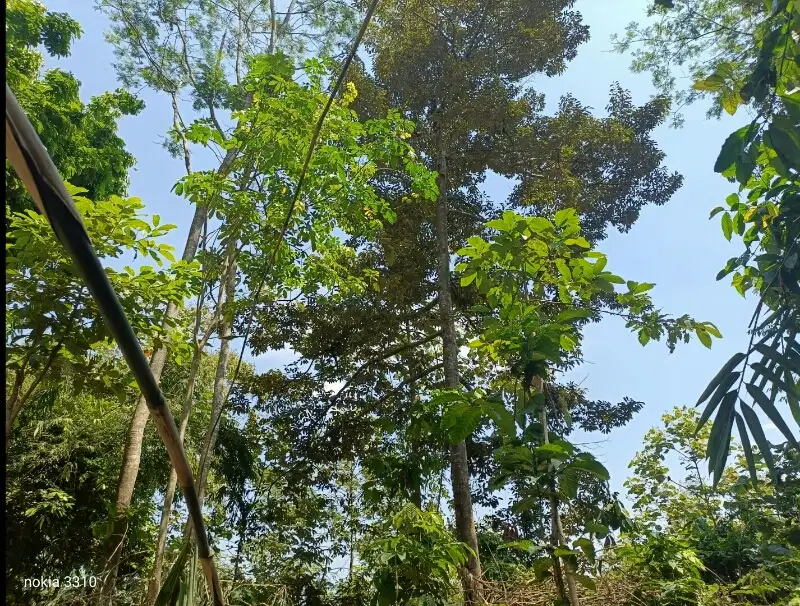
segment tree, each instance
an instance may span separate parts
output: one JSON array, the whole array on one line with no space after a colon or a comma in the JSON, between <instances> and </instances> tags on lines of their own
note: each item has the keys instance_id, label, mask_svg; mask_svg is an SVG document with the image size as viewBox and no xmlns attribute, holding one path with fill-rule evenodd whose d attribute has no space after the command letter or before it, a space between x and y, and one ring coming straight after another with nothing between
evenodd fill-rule
<instances>
[{"instance_id":1,"label":"tree","mask_svg":"<svg viewBox=\"0 0 800 606\"><path fill-rule=\"evenodd\" d=\"M66 253L59 244L45 217L33 211L13 212L7 206L6 308L7 312L6 359L7 384L11 381L6 403L6 439L8 444L16 418L27 402L52 386L53 369L68 365L80 373L80 382L93 382L124 396L127 388L103 352L111 338L92 298ZM149 224L141 218L142 202L135 198L124 199L115 196L104 202L96 203L82 196L83 188L69 187L100 259L118 258L130 253L151 257L161 266L166 260L170 265L157 271L151 266L142 266L137 270L127 267L121 272L108 269L108 274L132 324L145 342L157 343L178 326L174 321L159 328L161 318L160 303L165 300L181 301L197 287L197 272L194 266L173 260L171 247L156 241L176 226L161 224L156 215Z\"/></svg>"},{"instance_id":2,"label":"tree","mask_svg":"<svg viewBox=\"0 0 800 606\"><path fill-rule=\"evenodd\" d=\"M89 200L106 200L113 195L124 196L127 191L129 170L134 164L134 160L117 134L118 122L122 116L137 115L145 105L133 95L122 90L100 95L84 105L79 96L80 82L71 74L58 69L51 69L42 74L43 54L38 50L41 45L49 55L55 57L68 57L73 41L81 35L81 27L65 13L52 13L36 0L6 0L6 80L36 130L63 178L78 187L85 188ZM13 212L33 209L32 202L8 163L6 169L6 200Z\"/></svg>"},{"instance_id":3,"label":"tree","mask_svg":"<svg viewBox=\"0 0 800 606\"><path fill-rule=\"evenodd\" d=\"M178 99L180 92L188 88L197 111L201 111L223 141L228 140L217 113L250 107L253 94L242 87L241 80L251 60L263 53L274 53L285 37L291 37L298 26L300 35L308 33L303 27L304 22L312 27L330 22L323 19L333 16L329 4L291 2L282 20L278 19L274 3L234 1L220 3L201 0L188 4L156 2L143 3L124 0L101 0L97 5L108 14L113 24L108 40L116 47L118 75L129 88L142 84L169 95L174 112L174 124L165 146L177 155L182 155L187 173L192 174L190 145L185 135ZM113 592L121 542L124 532L121 519L131 500L138 472L145 426L148 418L146 403L141 397L132 418L118 485L115 514L120 520L109 539L107 548L108 560L104 588L106 596ZM187 263L194 258L203 228L208 218L208 207L197 204L182 257ZM224 178L230 171L239 151L235 144L226 147L216 174ZM151 356L151 370L158 381L167 358L167 347L158 347ZM169 319L177 316L180 306L169 304L165 314ZM266 36L258 33L262 23L270 24ZM292 23L292 17L300 16L301 23ZM339 33L335 28L329 32L333 37ZM232 22L235 26L228 36Z\"/></svg>"},{"instance_id":4,"label":"tree","mask_svg":"<svg viewBox=\"0 0 800 606\"><path fill-rule=\"evenodd\" d=\"M590 304L597 291L609 292L626 313L627 326L637 331L642 343L665 336L671 349L692 332L717 333L713 324L699 323L686 316L674 319L656 313L647 293L654 285L627 281L627 293L616 293L614 284L626 284L623 279L605 270L607 260L603 254L590 250L590 243L582 237L575 209L557 211L553 222L541 217L526 218L509 211L486 225L497 233L489 242L475 235L458 254L464 261L456 266L461 275L461 286L475 285L482 298L474 310L480 315L481 335L469 344L478 357L499 369L485 389L474 390L471 395L450 391L436 398L446 406L441 424L457 437L471 435L484 415L492 419L503 436L502 445L494 452L500 466L489 487L499 489L514 477L519 478L517 512L534 508L542 498L549 503L551 527L548 555L536 568L545 573L550 567L562 603L578 604L576 582L593 586L579 571L575 552L566 542L560 510L561 502L576 499L584 474L608 481L609 473L590 453L582 452L550 430L544 386L564 359L579 344L581 336L577 322L592 315ZM622 522L600 518L580 520L588 535L574 541L594 566L595 550L592 539L608 536L607 520L615 530ZM522 549L534 547L529 541Z\"/></svg>"},{"instance_id":5,"label":"tree","mask_svg":"<svg viewBox=\"0 0 800 606\"><path fill-rule=\"evenodd\" d=\"M585 141L590 131L565 127L570 121L595 126L585 109L569 99L563 103L564 121L552 120L537 115L541 110L541 97L523 88L522 81L534 74L556 75L562 71L588 33L577 12L571 11L572 1L530 5L513 2L489 3L483 2L437 3L397 2L383 5L376 15L377 25L369 44L374 74L354 71L354 81L375 107L398 106L418 124L415 144L439 175L440 200L434 218L437 286L445 379L452 389L460 385L456 331L449 278L450 256L466 236L480 229L482 204L477 188L489 168L507 176L523 177L515 197L518 205L543 208L546 216L565 206L577 206L585 214L608 212L608 205L621 204L614 224L629 226L637 216L639 207L649 200L633 193L632 183L654 177L657 203L667 200L679 183L679 177L652 173L662 160L654 146L639 145L647 138L632 133L633 129L648 132L663 116L663 102L656 103L639 117L624 101L613 108L621 128L615 135L644 152L642 164L632 162L628 186L620 179L617 192L602 188L593 200L589 183L584 191L556 178L551 188L532 167L557 167L565 177L600 182L604 162L614 161L593 153ZM460 538L477 552L477 544L471 512L466 445L455 444L452 451L451 478ZM577 153L556 141L552 149L538 154L548 128L557 129L566 139L571 131ZM480 578L479 557L470 558L468 569L474 579ZM610 216L598 221L596 236L601 237ZM469 601L471 590L466 576L465 587ZM567 167L557 157L566 155ZM578 156L572 166L570 156Z\"/></svg>"}]
</instances>

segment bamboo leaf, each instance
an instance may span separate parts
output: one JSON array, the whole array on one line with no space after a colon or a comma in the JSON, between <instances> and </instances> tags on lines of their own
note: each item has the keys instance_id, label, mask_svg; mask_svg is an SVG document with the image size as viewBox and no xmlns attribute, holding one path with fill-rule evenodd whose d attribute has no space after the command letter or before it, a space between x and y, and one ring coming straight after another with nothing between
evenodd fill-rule
<instances>
[{"instance_id":1,"label":"bamboo leaf","mask_svg":"<svg viewBox=\"0 0 800 606\"><path fill-rule=\"evenodd\" d=\"M739 436L747 463L750 475L753 482L757 482L757 469L756 469L754 457L746 425L742 416L737 412L735 412L735 419L737 426Z\"/></svg>"},{"instance_id":2,"label":"bamboo leaf","mask_svg":"<svg viewBox=\"0 0 800 606\"><path fill-rule=\"evenodd\" d=\"M796 423L800 426L800 404L798 401L798 394L796 389L789 389L786 393L789 406ZM786 367L785 372L786 383L791 383L792 379L790 370Z\"/></svg>"},{"instance_id":3,"label":"bamboo leaf","mask_svg":"<svg viewBox=\"0 0 800 606\"><path fill-rule=\"evenodd\" d=\"M699 432L714 412L717 407L720 403L725 395L741 374L739 371L728 374L718 385L718 387L709 401L699 420L695 436Z\"/></svg>"},{"instance_id":4,"label":"bamboo leaf","mask_svg":"<svg viewBox=\"0 0 800 606\"><path fill-rule=\"evenodd\" d=\"M155 602L155 606L174 606L178 598L181 585L181 579L192 545L192 540L186 540L182 549L178 557L171 568L164 583L161 588Z\"/></svg>"},{"instance_id":5,"label":"bamboo leaf","mask_svg":"<svg viewBox=\"0 0 800 606\"><path fill-rule=\"evenodd\" d=\"M752 408L743 402L741 402L742 413L757 445L773 478L773 481L776 481L775 467L770 445L766 438L757 415Z\"/></svg>"},{"instance_id":6,"label":"bamboo leaf","mask_svg":"<svg viewBox=\"0 0 800 606\"><path fill-rule=\"evenodd\" d=\"M697 405L701 404L704 401L712 394L723 379L746 357L744 353L737 353L731 357L712 380L698 400Z\"/></svg>"},{"instance_id":7,"label":"bamboo leaf","mask_svg":"<svg viewBox=\"0 0 800 606\"><path fill-rule=\"evenodd\" d=\"M749 383L745 385L748 392L769 418L787 439L796 449L800 449L800 447L794 435L785 422L781 415L767 396L753 384Z\"/></svg>"},{"instance_id":8,"label":"bamboo leaf","mask_svg":"<svg viewBox=\"0 0 800 606\"><path fill-rule=\"evenodd\" d=\"M729 391L723 398L712 428L707 447L707 455L709 459L709 471L712 475L713 487L716 488L723 472L728 458L733 420L734 406L738 397L736 391Z\"/></svg>"}]
</instances>

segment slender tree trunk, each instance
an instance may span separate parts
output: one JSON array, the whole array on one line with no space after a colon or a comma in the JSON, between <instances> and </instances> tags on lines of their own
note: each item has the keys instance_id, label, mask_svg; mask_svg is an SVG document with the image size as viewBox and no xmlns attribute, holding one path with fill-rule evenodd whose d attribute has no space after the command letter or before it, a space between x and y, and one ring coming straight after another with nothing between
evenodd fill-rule
<instances>
[{"instance_id":1,"label":"slender tree trunk","mask_svg":"<svg viewBox=\"0 0 800 606\"><path fill-rule=\"evenodd\" d=\"M438 156L438 179L439 195L437 200L435 221L437 244L439 308L441 326L445 384L448 389L460 389L460 381L458 365L458 354L450 286L450 254L448 233L447 174L446 152L441 122L435 125ZM470 547L473 551L468 560L466 569L462 574L462 582L466 604L480 604L482 594L480 584L482 576L469 482L469 469L465 441L450 446L451 478L454 509L458 539Z\"/></svg>"},{"instance_id":2,"label":"slender tree trunk","mask_svg":"<svg viewBox=\"0 0 800 606\"><path fill-rule=\"evenodd\" d=\"M417 480L413 486L412 501L418 509L422 509L422 467L419 461L421 447L419 439L412 439L410 444L411 464L416 465L419 472ZM416 386L416 382L413 378L416 374L415 356L408 357L408 367L409 376L412 377L409 383L409 411L412 412L417 398ZM411 342L411 335L409 322L405 322L405 329L407 342Z\"/></svg>"},{"instance_id":3,"label":"slender tree trunk","mask_svg":"<svg viewBox=\"0 0 800 606\"><path fill-rule=\"evenodd\" d=\"M6 443L6 450L8 449L12 426L15 419L16 402L18 401L20 392L25 378L24 367L19 369L15 373L15 379L10 396L6 402L6 425L5 429Z\"/></svg>"},{"instance_id":4,"label":"slender tree trunk","mask_svg":"<svg viewBox=\"0 0 800 606\"><path fill-rule=\"evenodd\" d=\"M571 575L566 574L567 567L565 561L563 572L560 559L552 554L555 581L560 600L573 606L579 606L579 599L575 582ZM555 549L564 544L565 540L559 510L559 501L557 496L555 482L550 487L549 503L550 509L551 527L550 544ZM539 413L539 419L542 426L544 444L549 444L549 436L547 416L546 398ZM544 395L544 383L540 377L534 377L533 383L536 390Z\"/></svg>"},{"instance_id":5,"label":"slender tree trunk","mask_svg":"<svg viewBox=\"0 0 800 606\"><path fill-rule=\"evenodd\" d=\"M113 595L116 584L116 577L127 527L126 515L131 502L140 464L144 432L149 416L149 412L145 398L140 395L128 430L115 502L114 518L112 532L106 544L106 566L103 572L103 582L101 590L105 603L113 605ZM189 262L194 259L207 213L206 207L197 206L191 225L182 257L183 261ZM167 346L163 345L154 350L150 359L150 368L156 381L159 381L167 360ZM176 319L180 308L170 301L167 306L165 315L167 319ZM230 163L234 160L232 155Z\"/></svg>"},{"instance_id":6,"label":"slender tree trunk","mask_svg":"<svg viewBox=\"0 0 800 606\"><path fill-rule=\"evenodd\" d=\"M355 514L355 493L354 489L355 481L355 459L351 462L348 486L348 499L347 506L348 510L349 534L349 559L347 580L349 586L352 582L354 569L356 529Z\"/></svg>"},{"instance_id":7,"label":"slender tree trunk","mask_svg":"<svg viewBox=\"0 0 800 606\"><path fill-rule=\"evenodd\" d=\"M235 298L236 276L236 241L232 239L227 244L226 259L227 272L225 283L225 301L220 318L219 337L221 341L218 356L218 360L213 390L213 398L211 418L202 452L197 482L198 498L202 507L204 499L207 479L213 457L213 451L220 428L222 409L227 398L227 376L231 342Z\"/></svg>"}]
</instances>

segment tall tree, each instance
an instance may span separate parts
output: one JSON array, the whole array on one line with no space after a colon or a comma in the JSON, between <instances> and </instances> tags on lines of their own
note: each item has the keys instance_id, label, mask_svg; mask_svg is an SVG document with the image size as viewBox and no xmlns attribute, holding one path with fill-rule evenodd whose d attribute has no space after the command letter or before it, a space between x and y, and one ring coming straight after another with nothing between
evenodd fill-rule
<instances>
[{"instance_id":1,"label":"tall tree","mask_svg":"<svg viewBox=\"0 0 800 606\"><path fill-rule=\"evenodd\" d=\"M477 189L489 168L522 181L511 203L550 215L563 206L576 206L582 214L609 212L597 225L593 238L601 238L608 222L626 229L637 218L639 208L646 202L664 203L680 184L680 178L659 168L662 156L646 135L663 117L666 103L659 100L642 110L634 109L621 91L616 91L610 120L618 124L617 139L608 141L614 147L627 137L629 151L619 145L619 155L597 153L585 142L595 125L587 110L570 98L562 103L563 120L549 120L541 115L542 97L524 88L523 81L535 74L555 75L561 72L589 34L578 13L572 10L572 1L529 4L513 2L479 2L453 3L394 2L382 5L369 46L373 69L371 74L355 69L353 79L374 107L398 106L419 124L414 142L439 175L440 195L434 219L436 271L446 382L458 386L458 333L454 324L449 279L450 256L457 246L457 235L480 231L480 213L492 203L482 199ZM459 536L476 552L477 546L471 509L465 445L455 444L451 455L451 477ZM636 152L641 154L642 162L628 164L626 179L606 180L603 169ZM635 183L653 181L655 196L642 196ZM480 578L479 557L470 558L470 576ZM564 137L547 149L547 129ZM478 599L465 576L465 586L469 599ZM587 186L583 189L570 188L569 178Z\"/></svg>"},{"instance_id":2,"label":"tall tree","mask_svg":"<svg viewBox=\"0 0 800 606\"><path fill-rule=\"evenodd\" d=\"M219 2L196 1L188 3L155 1L144 3L125 0L99 0L98 5L113 20L108 39L116 47L118 76L129 88L142 85L167 94L171 98L177 123L181 122L177 100L180 93L188 89L196 111L200 111L222 140L229 138L217 114L250 107L254 95L242 87L242 79L252 58L264 53L274 53L286 37L290 46L293 36L314 35L313 26L337 22L329 19L336 13L328 3L291 2L279 18L274 2L238 0ZM132 418L120 475L114 515L117 522L107 544L108 563L105 571L104 594L112 595L124 534L124 514L131 500L138 472L145 427L148 419L147 403L140 397ZM195 256L203 227L207 220L208 207L197 203L182 257L183 261L191 261ZM176 123L172 132L174 140L166 145L183 158L187 173L191 172L190 148ZM224 148L224 156L215 172L223 178L230 173L238 153L235 143ZM167 359L167 343L152 351L151 370L158 381ZM181 306L169 303L165 315L168 319L176 317ZM266 32L261 28L264 23L269 24ZM328 29L333 36L340 32Z\"/></svg>"}]
</instances>

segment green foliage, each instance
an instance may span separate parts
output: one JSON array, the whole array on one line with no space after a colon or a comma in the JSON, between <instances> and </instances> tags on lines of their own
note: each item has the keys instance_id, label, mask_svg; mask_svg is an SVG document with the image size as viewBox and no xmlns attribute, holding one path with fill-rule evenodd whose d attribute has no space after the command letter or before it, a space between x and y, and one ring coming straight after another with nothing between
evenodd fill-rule
<instances>
[{"instance_id":1,"label":"green foliage","mask_svg":"<svg viewBox=\"0 0 800 606\"><path fill-rule=\"evenodd\" d=\"M13 377L14 387L6 402L7 418L12 424L27 398L52 367L67 364L79 371L77 390L86 382L124 398L131 394L130 387L105 351L111 338L94 301L72 263L44 217L31 210L21 213L13 212L7 206L6 281L6 367L7 377ZM146 265L119 271L108 268L107 273L134 329L145 343L154 344L173 337L168 332L177 328L177 323L169 323L167 334L161 328L164 300L182 301L196 289L198 274L195 266L180 261L158 270ZM80 195L86 190L69 186L99 257L108 260L131 254L151 257L159 266L172 259L171 248L157 240L176 226L169 225L152 226L141 218L142 202L135 198L126 199L114 197L104 203L96 203Z\"/></svg>"},{"instance_id":2,"label":"green foliage","mask_svg":"<svg viewBox=\"0 0 800 606\"><path fill-rule=\"evenodd\" d=\"M762 455L756 452L757 475L754 480L746 475L748 466L739 443L733 442L730 447L736 462L735 467L726 469L715 488L701 469L706 443L712 431L707 425L696 435L698 415L693 409L677 408L663 417L664 427L648 431L643 448L631 463L633 474L626 484L633 500L633 524L615 555L626 566L650 580L641 586L654 592L657 603L673 604L758 603L788 604L800 573L797 533L798 455L788 444L778 449L775 464L782 478L777 484L769 478ZM679 477L671 463L675 456L684 473Z\"/></svg>"},{"instance_id":3,"label":"green foliage","mask_svg":"<svg viewBox=\"0 0 800 606\"><path fill-rule=\"evenodd\" d=\"M80 82L71 74L55 68L41 74L44 59L38 49L42 46L50 56L62 57L69 55L72 42L81 35L81 27L66 14L47 11L45 6L34 0L6 0L6 80L36 130L63 178L86 190L90 199L105 200L114 195L125 195L128 184L128 171L135 163L117 134L118 122L122 116L138 114L145 105L134 96L124 90L99 95L86 104L81 101L79 94ZM8 163L6 169L6 201L13 211L21 212L33 208L33 204Z\"/></svg>"},{"instance_id":4,"label":"green foliage","mask_svg":"<svg viewBox=\"0 0 800 606\"><path fill-rule=\"evenodd\" d=\"M755 475L750 436L765 455L768 466L772 468L769 449L759 420L745 397L745 393L780 430L789 443L798 448L793 430L800 426L800 347L797 336L800 328L800 268L797 245L800 240L800 135L800 119L797 63L800 56L800 5L793 1L767 2L768 13L755 33L753 49L758 57L744 69L743 79L728 95L732 114L738 105L752 103L759 111L754 121L730 135L723 145L713 170L739 184L739 191L726 199L728 208L716 207L710 215L720 214L723 236L730 241L734 234L742 238L745 250L740 256L730 259L717 276L718 281L733 273L732 284L741 297L752 291L760 299L750 325L750 344L745 352L736 354L719 372L699 399L698 405L708 400L701 419L703 423L716 412L708 453L715 484L719 479L728 460L727 444L735 421L748 458L751 475ZM782 399L788 404L792 417L785 420L775 405ZM713 77L722 82L724 78L719 65ZM708 90L707 80L695 85Z\"/></svg>"},{"instance_id":5,"label":"green foliage","mask_svg":"<svg viewBox=\"0 0 800 606\"><path fill-rule=\"evenodd\" d=\"M408 504L391 517L381 535L364 548L364 558L373 571L372 576L376 593L373 603L383 606L394 604L406 604L414 598L427 597L433 600L432 604L446 604L454 591L459 568L466 563L469 551L468 547L454 540L439 514L420 510L412 504Z\"/></svg>"}]
</instances>

